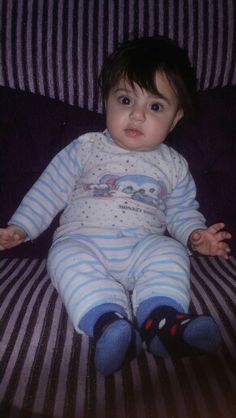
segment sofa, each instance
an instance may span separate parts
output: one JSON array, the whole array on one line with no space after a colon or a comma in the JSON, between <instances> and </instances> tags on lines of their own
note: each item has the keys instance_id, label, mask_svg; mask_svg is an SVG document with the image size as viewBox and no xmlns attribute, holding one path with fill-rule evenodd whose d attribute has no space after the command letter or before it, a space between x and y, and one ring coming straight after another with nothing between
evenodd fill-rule
<instances>
[{"instance_id":1,"label":"sofa","mask_svg":"<svg viewBox=\"0 0 236 418\"><path fill-rule=\"evenodd\" d=\"M185 2L132 0L122 1L79 1L9 2L3 0L0 6L2 43L0 69L0 227L4 227L24 195L56 153L80 134L90 131L102 131L105 126L104 111L96 80L104 56L123 39L137 35L161 33L177 39L188 49L190 57L195 65L199 82L199 112L195 118L181 122L168 138L168 144L184 155L188 162L197 186L197 198L208 225L222 220L232 235L230 260L191 254L191 312L210 313L219 324L223 339L222 346L218 353L191 358L156 360L145 351L134 361L112 376L104 377L95 370L93 364L94 346L88 337L76 334L59 297L52 285L46 269L46 257L58 219L36 240L0 253L0 418L7 418L214 418L234 418L236 414L236 180L235 172L236 152L236 73L234 55L236 42L233 18L236 14L236 7L232 2L191 0Z\"/></svg>"}]
</instances>

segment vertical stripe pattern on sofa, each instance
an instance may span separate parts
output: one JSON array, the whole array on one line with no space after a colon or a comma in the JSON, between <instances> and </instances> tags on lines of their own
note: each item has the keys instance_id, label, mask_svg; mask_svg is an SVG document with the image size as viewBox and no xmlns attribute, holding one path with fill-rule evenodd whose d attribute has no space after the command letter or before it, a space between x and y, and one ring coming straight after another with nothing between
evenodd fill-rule
<instances>
[{"instance_id":1,"label":"vertical stripe pattern on sofa","mask_svg":"<svg viewBox=\"0 0 236 418\"><path fill-rule=\"evenodd\" d=\"M0 418L171 418L235 418L236 414L235 394L236 390L236 309L235 305L236 291L236 260L233 256L227 261L211 257L191 257L192 273L192 310L199 312L210 312L219 324L224 340L222 348L217 354L174 360L169 359L156 361L152 356L144 351L139 358L113 375L106 378L95 371L93 364L94 349L88 338L75 333L61 302L46 273L45 260L33 259L1 259L0 267Z\"/></svg>"},{"instance_id":2,"label":"vertical stripe pattern on sofa","mask_svg":"<svg viewBox=\"0 0 236 418\"><path fill-rule=\"evenodd\" d=\"M104 58L110 52L122 41L136 36L157 34L166 35L177 40L179 44L187 49L191 61L196 69L199 82L199 88L204 89L219 86L235 84L236 80L235 58L236 54L236 5L235 0L79 0L0 0L1 30L0 73L0 84L45 95L92 110L101 111L102 106L97 85L97 77Z\"/></svg>"}]
</instances>

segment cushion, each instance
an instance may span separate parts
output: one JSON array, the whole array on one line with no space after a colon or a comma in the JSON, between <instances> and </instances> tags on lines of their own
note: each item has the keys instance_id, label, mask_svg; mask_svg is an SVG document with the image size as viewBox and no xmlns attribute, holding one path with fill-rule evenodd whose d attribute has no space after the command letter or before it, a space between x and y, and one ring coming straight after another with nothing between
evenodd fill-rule
<instances>
[{"instance_id":1,"label":"cushion","mask_svg":"<svg viewBox=\"0 0 236 418\"><path fill-rule=\"evenodd\" d=\"M116 48L124 40L143 35L164 35L174 39L187 50L190 59L196 71L201 89L234 84L236 79L235 52L236 45L235 26L236 5L235 1L218 0L214 1L192 0L181 1L167 0L124 0L94 1L82 0L61 2L53 0L46 1L2 1L0 80L1 84L53 97L72 104L93 110L102 109L101 98L96 80L105 56Z\"/></svg>"},{"instance_id":2,"label":"cushion","mask_svg":"<svg viewBox=\"0 0 236 418\"><path fill-rule=\"evenodd\" d=\"M0 216L0 226L5 226L7 222L19 204L25 194L39 176L56 153L79 135L89 131L102 131L105 126L104 116L98 113L78 108L53 99L4 87L0 87L0 191L1 195ZM9 251L4 252L6 256L45 256L51 243L52 233L58 222L58 216L49 229L42 234L34 243L29 242Z\"/></svg>"},{"instance_id":3,"label":"cushion","mask_svg":"<svg viewBox=\"0 0 236 418\"><path fill-rule=\"evenodd\" d=\"M203 91L199 95L200 110L196 119L180 124L176 130L169 137L169 144L185 156L188 162L197 186L197 195L200 205L200 209L205 216L207 220L208 225L221 221L225 222L227 228L236 238L236 178L235 174L236 154L236 87L226 87ZM235 237L232 242L232 247L236 250Z\"/></svg>"},{"instance_id":4,"label":"cushion","mask_svg":"<svg viewBox=\"0 0 236 418\"><path fill-rule=\"evenodd\" d=\"M106 125L103 115L30 93L21 92L1 87L0 92L0 190L1 194L0 217L1 226L5 225L27 191L38 177L55 154L72 140L81 134L90 131L102 131ZM226 87L209 90L199 93L200 109L197 118L179 124L177 128L170 134L167 142L184 155L188 162L197 186L197 197L200 204L200 209L206 218L208 225L221 221L225 222L227 229L233 234L232 249L236 254L236 181L235 172L236 150L236 87ZM58 223L58 217L49 229L33 243L27 243L11 251L11 254L28 256L37 254L46 255L51 241L52 233Z\"/></svg>"}]
</instances>

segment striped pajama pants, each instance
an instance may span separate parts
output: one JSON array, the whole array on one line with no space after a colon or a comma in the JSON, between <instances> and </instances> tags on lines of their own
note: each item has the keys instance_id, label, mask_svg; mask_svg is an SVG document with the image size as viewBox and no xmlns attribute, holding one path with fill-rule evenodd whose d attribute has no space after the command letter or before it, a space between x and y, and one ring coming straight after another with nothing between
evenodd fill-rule
<instances>
[{"instance_id":1,"label":"striped pajama pants","mask_svg":"<svg viewBox=\"0 0 236 418\"><path fill-rule=\"evenodd\" d=\"M187 252L183 245L171 238L154 234L137 236L120 231L115 232L110 230L100 232L90 229L86 234L82 231L75 233L71 232L66 235L55 240L49 252L47 267L53 284L59 293L77 332L81 332L79 324L82 317L93 308L101 304L114 303L124 308L130 318L134 315L140 303L152 297L161 296L170 298L182 306L184 311L188 310L190 299L190 264Z\"/></svg>"}]
</instances>

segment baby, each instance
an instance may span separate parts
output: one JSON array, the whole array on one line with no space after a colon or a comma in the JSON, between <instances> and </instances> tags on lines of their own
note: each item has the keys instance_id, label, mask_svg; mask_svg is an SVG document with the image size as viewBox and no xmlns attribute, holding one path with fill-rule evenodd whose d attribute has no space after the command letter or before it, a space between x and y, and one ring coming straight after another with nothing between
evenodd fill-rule
<instances>
[{"instance_id":1,"label":"baby","mask_svg":"<svg viewBox=\"0 0 236 418\"><path fill-rule=\"evenodd\" d=\"M99 79L104 98L107 128L103 133L88 133L79 137L57 154L27 194L11 218L7 227L0 230L0 250L7 249L36 238L49 226L55 216L61 211L60 224L54 234L53 242L48 255L47 268L53 284L59 293L76 330L93 338L95 346L95 367L106 376L121 368L124 363L133 359L141 352L143 346L156 357L197 355L216 351L222 341L216 322L208 315L188 314L190 299L190 265L188 248L201 254L229 258L230 248L226 240L232 236L224 230L224 224L220 222L207 228L203 215L199 212L194 182L185 159L172 148L164 144L165 139L181 119L194 112L196 105L195 78L186 53L171 40L161 37L145 37L125 43L109 56L103 68Z\"/></svg>"}]
</instances>

